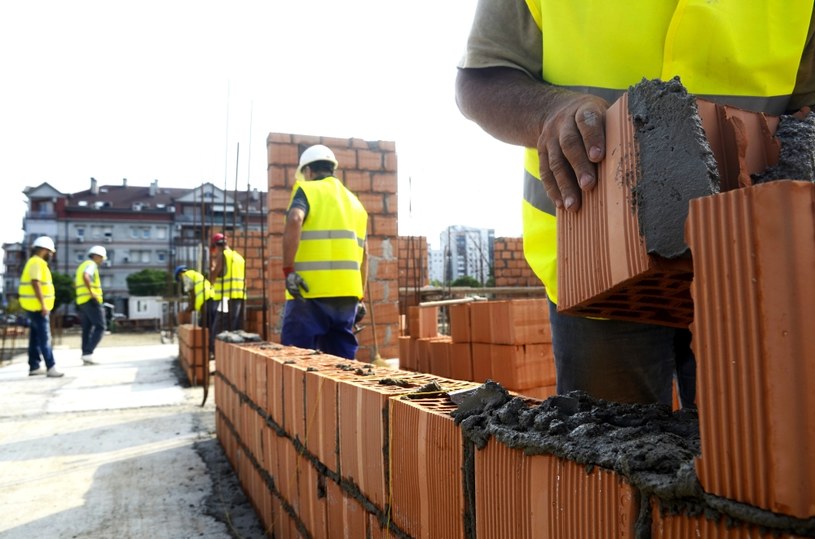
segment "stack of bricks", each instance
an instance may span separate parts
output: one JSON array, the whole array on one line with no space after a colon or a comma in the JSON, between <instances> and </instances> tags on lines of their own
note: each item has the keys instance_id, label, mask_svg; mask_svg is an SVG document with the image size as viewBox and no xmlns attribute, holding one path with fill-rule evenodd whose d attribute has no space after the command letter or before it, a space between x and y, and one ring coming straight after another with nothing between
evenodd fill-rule
<instances>
[{"instance_id":1,"label":"stack of bricks","mask_svg":"<svg viewBox=\"0 0 815 539\"><path fill-rule=\"evenodd\" d=\"M450 336L438 334L439 307L410 307L408 318L409 335L400 337L400 367L407 370L423 372L454 379L481 382L492 379L511 391L536 398L545 398L556 393L555 370L548 313L547 299L517 299L504 301L482 301L448 305L450 329Z\"/></svg>"},{"instance_id":2,"label":"stack of bricks","mask_svg":"<svg viewBox=\"0 0 815 539\"><path fill-rule=\"evenodd\" d=\"M368 317L363 323L364 328L357 336L360 343L357 359L370 362L378 355L382 357L395 357L398 350L399 320L397 211L397 164L395 143L386 141L367 141L355 138L348 139L276 133L270 133L267 138L268 160L268 187L269 191L267 293L270 307L267 314L270 326L269 340L279 340L281 314L285 303L285 289L282 274L282 238L286 210L291 197L300 154L311 145L322 144L331 148L340 164L335 174L360 200L368 213L367 264L368 276L364 298L368 309Z\"/></svg>"},{"instance_id":3,"label":"stack of bricks","mask_svg":"<svg viewBox=\"0 0 815 539\"><path fill-rule=\"evenodd\" d=\"M209 368L209 355L207 350L208 344L208 329L197 327L191 324L182 324L177 327L177 332L179 348L179 361L191 385L197 386L209 381L204 370Z\"/></svg>"},{"instance_id":4,"label":"stack of bricks","mask_svg":"<svg viewBox=\"0 0 815 539\"><path fill-rule=\"evenodd\" d=\"M495 239L494 250L494 264L493 269L496 287L541 287L541 282L526 261L523 249L523 238L500 237Z\"/></svg>"}]
</instances>

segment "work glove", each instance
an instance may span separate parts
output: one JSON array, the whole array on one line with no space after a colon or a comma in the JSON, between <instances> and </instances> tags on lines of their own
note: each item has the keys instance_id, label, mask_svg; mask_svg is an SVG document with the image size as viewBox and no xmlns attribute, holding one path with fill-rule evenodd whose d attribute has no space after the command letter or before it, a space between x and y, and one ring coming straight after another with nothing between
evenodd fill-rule
<instances>
[{"instance_id":1,"label":"work glove","mask_svg":"<svg viewBox=\"0 0 815 539\"><path fill-rule=\"evenodd\" d=\"M367 312L366 306L365 306L364 302L359 302L357 308L354 323L355 325L362 321L365 316L366 316Z\"/></svg>"},{"instance_id":2,"label":"work glove","mask_svg":"<svg viewBox=\"0 0 815 539\"><path fill-rule=\"evenodd\" d=\"M301 288L308 293L309 289L304 279L297 273L292 271L286 275L286 289L290 295L297 299L303 299Z\"/></svg>"}]
</instances>

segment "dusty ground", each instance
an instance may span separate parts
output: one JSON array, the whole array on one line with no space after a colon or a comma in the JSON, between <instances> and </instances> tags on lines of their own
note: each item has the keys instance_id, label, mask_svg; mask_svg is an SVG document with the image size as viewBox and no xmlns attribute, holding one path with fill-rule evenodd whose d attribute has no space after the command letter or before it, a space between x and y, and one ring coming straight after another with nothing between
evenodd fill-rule
<instances>
[{"instance_id":1,"label":"dusty ground","mask_svg":"<svg viewBox=\"0 0 815 539\"><path fill-rule=\"evenodd\" d=\"M263 531L215 437L213 393L202 408L203 389L189 387L176 359L178 344L161 344L158 333L106 335L95 354L99 366L81 366L78 334L66 332L53 340L57 367L66 373L63 378L29 377L25 354L19 354L0 366L0 508L4 508L0 524L0 536L7 538L49 537L86 538L130 537L170 538L187 537L222 538L263 538Z\"/></svg>"}]
</instances>

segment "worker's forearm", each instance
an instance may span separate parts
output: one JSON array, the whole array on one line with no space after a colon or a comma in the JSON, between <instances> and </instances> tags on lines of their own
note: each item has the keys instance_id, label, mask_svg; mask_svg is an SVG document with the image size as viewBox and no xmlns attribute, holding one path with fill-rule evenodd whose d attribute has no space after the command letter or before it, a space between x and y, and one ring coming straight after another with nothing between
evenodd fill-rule
<instances>
[{"instance_id":1,"label":"worker's forearm","mask_svg":"<svg viewBox=\"0 0 815 539\"><path fill-rule=\"evenodd\" d=\"M299 244L301 226L292 220L288 220L284 228L282 243L283 249L283 267L285 268L294 266L294 262Z\"/></svg>"},{"instance_id":2,"label":"worker's forearm","mask_svg":"<svg viewBox=\"0 0 815 539\"><path fill-rule=\"evenodd\" d=\"M534 80L521 71L510 68L497 67L477 69L459 69L456 81L456 100L459 108L463 115L476 123L492 136L506 143L528 147L536 147L541 130L549 111L556 107L561 99L573 92Z\"/></svg>"}]
</instances>

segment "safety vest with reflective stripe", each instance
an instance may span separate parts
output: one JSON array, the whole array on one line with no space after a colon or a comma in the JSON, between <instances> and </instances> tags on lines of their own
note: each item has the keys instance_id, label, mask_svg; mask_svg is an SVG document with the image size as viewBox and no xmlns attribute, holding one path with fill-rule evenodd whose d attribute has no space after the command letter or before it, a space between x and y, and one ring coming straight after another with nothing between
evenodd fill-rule
<instances>
[{"instance_id":1,"label":"safety vest with reflective stripe","mask_svg":"<svg viewBox=\"0 0 815 539\"><path fill-rule=\"evenodd\" d=\"M39 282L42 296L46 307L49 311L52 310L55 302L55 290L50 270L46 261L38 256L34 255L29 258L23 270L18 288L18 292L20 305L24 310L38 312L42 310L42 305L36 295L32 284L31 275L31 270L34 265L40 266L40 274L41 278Z\"/></svg>"},{"instance_id":2,"label":"safety vest with reflective stripe","mask_svg":"<svg viewBox=\"0 0 815 539\"><path fill-rule=\"evenodd\" d=\"M363 297L363 286L361 272L367 228L368 215L358 198L335 177L328 177L324 179L300 182L294 185L293 193L301 187L309 203L309 211L302 228L298 247L295 257L294 269L306 282L310 290L302 293L305 298L339 297ZM286 293L287 300L292 298Z\"/></svg>"},{"instance_id":3,"label":"safety vest with reflective stripe","mask_svg":"<svg viewBox=\"0 0 815 539\"><path fill-rule=\"evenodd\" d=\"M246 299L245 282L245 260L241 255L227 247L223 251L225 266L225 272L223 276L218 276L213 284L214 299L219 301L224 297L231 299Z\"/></svg>"},{"instance_id":4,"label":"safety vest with reflective stripe","mask_svg":"<svg viewBox=\"0 0 815 539\"><path fill-rule=\"evenodd\" d=\"M194 309L199 312L205 301L214 299L214 291L210 282L200 273L194 270L186 270L182 275L187 278L193 283L194 303Z\"/></svg>"},{"instance_id":5,"label":"safety vest with reflective stripe","mask_svg":"<svg viewBox=\"0 0 815 539\"><path fill-rule=\"evenodd\" d=\"M76 301L77 305L81 305L87 302L92 298L92 294L97 296L101 304L103 296L98 268L93 260L89 259L80 264L76 271L74 284L76 293ZM90 264L94 265L95 269L91 284L91 290L88 289L83 278L85 271Z\"/></svg>"},{"instance_id":6,"label":"safety vest with reflective stripe","mask_svg":"<svg viewBox=\"0 0 815 539\"><path fill-rule=\"evenodd\" d=\"M576 2L544 0L526 0L527 7L542 33L543 47L542 77L548 83L600 96L612 103L630 87L645 78L668 80L678 75L689 92L712 101L726 103L753 111L780 114L785 111L796 82L800 61L807 41L814 0L757 0L746 3L742 0L681 0L658 2L639 0L627 2L624 10L615 2L594 1ZM525 178L523 210L525 256L529 264L542 281L551 300L557 303L556 230L555 207L546 195L539 177L539 163L536 149L527 148L525 155Z\"/></svg>"}]
</instances>

